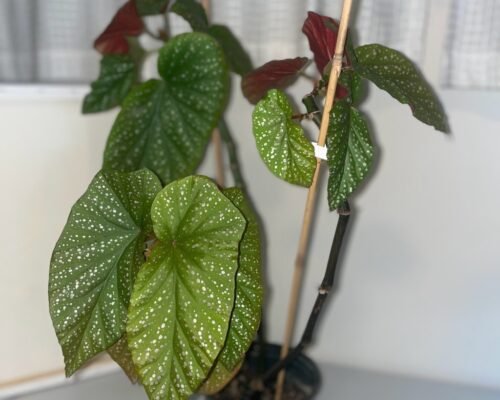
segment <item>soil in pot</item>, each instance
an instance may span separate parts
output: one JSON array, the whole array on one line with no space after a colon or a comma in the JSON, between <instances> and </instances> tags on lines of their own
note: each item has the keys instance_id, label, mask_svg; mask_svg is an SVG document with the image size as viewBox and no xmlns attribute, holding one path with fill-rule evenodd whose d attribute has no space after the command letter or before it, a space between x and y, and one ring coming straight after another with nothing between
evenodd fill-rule
<instances>
[{"instance_id":1,"label":"soil in pot","mask_svg":"<svg viewBox=\"0 0 500 400\"><path fill-rule=\"evenodd\" d=\"M255 377L261 372L266 370L279 360L280 346L273 344L266 344L263 352L263 356L259 358L258 346L254 345L248 353L245 362L240 371L232 381L226 386L224 390L217 394L209 397L212 400L273 400L274 394L274 380L261 391L251 394L249 387L255 383ZM299 355L286 369L287 372L283 395L283 400L304 400L313 399L320 385L320 373L315 363L310 359L304 355Z\"/></svg>"}]
</instances>

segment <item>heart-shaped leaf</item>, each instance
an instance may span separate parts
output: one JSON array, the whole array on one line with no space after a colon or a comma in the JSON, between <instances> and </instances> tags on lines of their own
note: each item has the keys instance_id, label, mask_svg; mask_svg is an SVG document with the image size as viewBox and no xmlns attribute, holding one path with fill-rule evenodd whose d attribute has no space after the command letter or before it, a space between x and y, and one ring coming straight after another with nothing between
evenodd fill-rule
<instances>
[{"instance_id":1,"label":"heart-shaped leaf","mask_svg":"<svg viewBox=\"0 0 500 400\"><path fill-rule=\"evenodd\" d=\"M135 283L129 309L127 331L133 359L150 399L185 399L199 387L209 372L224 345L235 300L235 276L238 265L239 244L246 227L245 219L239 210L222 194L214 183L207 178L192 176L172 182L159 193L152 206L152 215L154 230L159 241L152 251L150 258L141 268Z\"/></svg>"},{"instance_id":2,"label":"heart-shaped leaf","mask_svg":"<svg viewBox=\"0 0 500 400\"><path fill-rule=\"evenodd\" d=\"M298 57L293 59L275 60L267 63L256 69L245 76L242 81L242 90L245 97L254 105L265 96L270 89L284 89L293 83L298 77L300 73L306 66L309 60L304 57Z\"/></svg>"},{"instance_id":3,"label":"heart-shaped leaf","mask_svg":"<svg viewBox=\"0 0 500 400\"><path fill-rule=\"evenodd\" d=\"M285 94L279 90L273 89L257 104L253 112L253 133L255 137L258 150L264 162L273 173L280 178L290 183L308 187L311 183L316 166L316 160L313 146L305 136L304 131L301 125L292 120L292 108Z\"/></svg>"},{"instance_id":4,"label":"heart-shaped leaf","mask_svg":"<svg viewBox=\"0 0 500 400\"><path fill-rule=\"evenodd\" d=\"M176 0L170 9L170 11L180 16L188 22L193 30L194 31L199 31L203 32L207 30L209 25L207 16L205 10L201 4L195 0Z\"/></svg>"},{"instance_id":5,"label":"heart-shaped leaf","mask_svg":"<svg viewBox=\"0 0 500 400\"><path fill-rule=\"evenodd\" d=\"M367 125L360 112L354 108L346 101L337 101L332 109L329 123L327 143L327 161L329 168L328 191L328 200L331 211L337 208L359 186L367 175L372 164L374 151Z\"/></svg>"},{"instance_id":6,"label":"heart-shaped leaf","mask_svg":"<svg viewBox=\"0 0 500 400\"><path fill-rule=\"evenodd\" d=\"M132 383L138 383L138 376L135 367L133 363L132 356L128 347L128 342L127 337L128 336L124 335L112 346L107 350L108 353L115 362L121 367L124 372L128 377Z\"/></svg>"},{"instance_id":7,"label":"heart-shaped leaf","mask_svg":"<svg viewBox=\"0 0 500 400\"><path fill-rule=\"evenodd\" d=\"M84 100L82 110L83 113L93 113L108 110L120 104L129 92L136 79L137 75L135 64L131 56L127 55L104 55L101 61L101 68L99 78L91 84L91 92L87 94Z\"/></svg>"},{"instance_id":8,"label":"heart-shaped leaf","mask_svg":"<svg viewBox=\"0 0 500 400\"><path fill-rule=\"evenodd\" d=\"M135 0L135 2L139 15L143 16L160 14L165 12L167 8L170 1L168 0Z\"/></svg>"},{"instance_id":9,"label":"heart-shaped leaf","mask_svg":"<svg viewBox=\"0 0 500 400\"><path fill-rule=\"evenodd\" d=\"M107 349L123 336L130 293L137 270L144 260L143 255L145 238L152 232L150 210L154 197L162 189L158 178L147 169L131 173L101 172L95 177L84 194L73 207L65 227L52 255L49 278L49 306L54 327L65 357L67 376L71 375L84 363L98 353Z\"/></svg>"},{"instance_id":10,"label":"heart-shaped leaf","mask_svg":"<svg viewBox=\"0 0 500 400\"><path fill-rule=\"evenodd\" d=\"M104 168L131 170L146 167L154 171L166 183L183 176L193 173L201 161L212 131L216 125L225 104L228 90L228 72L222 51L214 39L204 33L188 33L173 37L160 51L158 67L162 80L149 80L133 90L122 104L122 108L112 128L106 147L104 157Z\"/></svg>"},{"instance_id":11,"label":"heart-shaped leaf","mask_svg":"<svg viewBox=\"0 0 500 400\"><path fill-rule=\"evenodd\" d=\"M240 189L233 188L222 191L226 195L245 217L248 224L240 245L239 266L236 276L236 296L234 309L231 318L229 330L225 345L218 358L216 363L201 390L207 394L212 394L221 390L231 379L240 368L246 353L256 335L261 319L261 310L263 298L263 290L261 264L260 239L259 228L256 216L247 202L243 193Z\"/></svg>"},{"instance_id":12,"label":"heart-shaped leaf","mask_svg":"<svg viewBox=\"0 0 500 400\"><path fill-rule=\"evenodd\" d=\"M129 0L126 4L119 9L109 25L108 25L103 33L94 41L94 48L104 55L105 54L125 54L129 52L129 44L126 37L133 36L137 36L143 32L144 28L144 24L137 11L135 3L133 0Z\"/></svg>"},{"instance_id":13,"label":"heart-shaped leaf","mask_svg":"<svg viewBox=\"0 0 500 400\"><path fill-rule=\"evenodd\" d=\"M354 65L355 71L381 88L402 103L409 105L415 118L425 123L433 126L444 133L449 131L448 121L442 105L430 86L412 62L404 55L397 51L378 44L371 44L355 48L356 61Z\"/></svg>"},{"instance_id":14,"label":"heart-shaped leaf","mask_svg":"<svg viewBox=\"0 0 500 400\"><path fill-rule=\"evenodd\" d=\"M239 40L234 35L229 28L223 25L216 25L214 24L208 28L207 33L216 39L221 46L225 54L228 64L232 71L242 76L248 73L253 69L251 60L248 54L242 46Z\"/></svg>"}]
</instances>

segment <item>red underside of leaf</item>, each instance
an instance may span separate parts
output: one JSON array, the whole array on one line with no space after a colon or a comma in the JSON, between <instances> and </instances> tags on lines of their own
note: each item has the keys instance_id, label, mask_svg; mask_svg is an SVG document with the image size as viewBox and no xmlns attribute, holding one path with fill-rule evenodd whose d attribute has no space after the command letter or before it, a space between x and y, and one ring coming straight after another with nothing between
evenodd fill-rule
<instances>
[{"instance_id":1,"label":"red underside of leaf","mask_svg":"<svg viewBox=\"0 0 500 400\"><path fill-rule=\"evenodd\" d=\"M131 0L118 10L111 22L100 36L94 41L94 48L103 54L126 54L129 50L129 46L127 40L127 36L136 36L142 33L144 29L144 25L142 20L137 11L134 1Z\"/></svg>"},{"instance_id":2,"label":"red underside of leaf","mask_svg":"<svg viewBox=\"0 0 500 400\"><path fill-rule=\"evenodd\" d=\"M337 20L312 12L308 12L308 16L303 25L302 31L307 37L309 42L310 48L314 55L314 59L320 73L322 73L325 67L333 57L334 55L337 38L339 23Z\"/></svg>"},{"instance_id":3,"label":"red underside of leaf","mask_svg":"<svg viewBox=\"0 0 500 400\"><path fill-rule=\"evenodd\" d=\"M306 57L298 57L293 59L275 60L267 63L256 69L245 76L242 81L242 90L244 95L251 103L255 104L271 89L282 89L293 83L297 78L300 71L304 68L308 61Z\"/></svg>"},{"instance_id":4,"label":"red underside of leaf","mask_svg":"<svg viewBox=\"0 0 500 400\"><path fill-rule=\"evenodd\" d=\"M335 98L339 100L343 100L344 99L348 96L349 92L347 88L339 84L338 84L336 88L335 94Z\"/></svg>"}]
</instances>

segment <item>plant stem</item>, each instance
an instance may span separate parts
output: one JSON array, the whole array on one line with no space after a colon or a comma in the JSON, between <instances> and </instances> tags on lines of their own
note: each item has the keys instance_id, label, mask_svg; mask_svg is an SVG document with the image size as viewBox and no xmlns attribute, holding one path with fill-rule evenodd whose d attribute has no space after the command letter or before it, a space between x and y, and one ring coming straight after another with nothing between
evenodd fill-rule
<instances>
[{"instance_id":1,"label":"plant stem","mask_svg":"<svg viewBox=\"0 0 500 400\"><path fill-rule=\"evenodd\" d=\"M304 330L300 341L296 347L283 358L277 362L263 374L261 375L260 382L265 383L271 380L283 369L296 359L312 341L317 323L321 314L328 295L331 293L335 283L338 269L338 262L342 249L343 241L346 233L351 212L349 204L346 200L343 205L338 209L339 216L333 240L331 245L330 252L324 276L313 307L309 316L308 321ZM252 393L247 393L246 398L253 398L253 396L258 390L254 389ZM255 384L250 386L251 388L260 387L264 387L263 383L259 385Z\"/></svg>"},{"instance_id":2,"label":"plant stem","mask_svg":"<svg viewBox=\"0 0 500 400\"><path fill-rule=\"evenodd\" d=\"M312 341L316 325L326 300L334 285L336 276L338 261L342 248L343 241L348 225L350 214L350 207L346 200L343 205L338 209L339 217L335 233L331 247L328 261L323 280L319 289L316 300L299 343L287 356L278 362L266 372L262 378L264 382L271 379L282 369L292 362Z\"/></svg>"},{"instance_id":3,"label":"plant stem","mask_svg":"<svg viewBox=\"0 0 500 400\"><path fill-rule=\"evenodd\" d=\"M302 99L302 101L305 106L308 113L308 114L312 115L312 119L313 121L318 127L319 128L321 124L321 114L314 97L311 93Z\"/></svg>"},{"instance_id":4,"label":"plant stem","mask_svg":"<svg viewBox=\"0 0 500 400\"><path fill-rule=\"evenodd\" d=\"M316 197L321 160L317 158L317 163L312 183L309 189L305 207L303 221L294 269L288 311L285 333L281 353L281 359L287 356L293 335L297 311L298 300L302 283L302 279L304 267L304 261L309 242L310 229L316 203ZM326 93L326 98L320 127L320 131L317 143L320 147L325 145L329 122L330 112L333 105L336 88L342 65L343 54L347 33L347 29L353 0L344 0L338 35L333 59L333 63ZM275 400L281 400L285 375L285 371L281 370L278 376L275 395Z\"/></svg>"},{"instance_id":5,"label":"plant stem","mask_svg":"<svg viewBox=\"0 0 500 400\"><path fill-rule=\"evenodd\" d=\"M212 142L214 147L215 161L215 167L216 183L221 187L225 187L225 176L224 159L223 155L222 150L221 136L218 128L215 128L212 134Z\"/></svg>"},{"instance_id":6,"label":"plant stem","mask_svg":"<svg viewBox=\"0 0 500 400\"><path fill-rule=\"evenodd\" d=\"M225 145L227 149L230 164L230 168L233 178L235 186L245 191L246 193L246 186L241 172L235 143L233 140L226 122L223 117L219 122L219 130L220 136Z\"/></svg>"},{"instance_id":7,"label":"plant stem","mask_svg":"<svg viewBox=\"0 0 500 400\"><path fill-rule=\"evenodd\" d=\"M144 24L144 32L152 38L156 40L163 41L164 41L162 37L161 36L154 33L148 28L146 24Z\"/></svg>"}]
</instances>

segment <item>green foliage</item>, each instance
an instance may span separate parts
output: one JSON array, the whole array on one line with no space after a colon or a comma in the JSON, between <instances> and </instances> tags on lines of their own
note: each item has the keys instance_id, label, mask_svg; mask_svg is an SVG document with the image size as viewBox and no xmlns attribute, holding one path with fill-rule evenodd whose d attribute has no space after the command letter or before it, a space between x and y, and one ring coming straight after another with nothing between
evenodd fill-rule
<instances>
[{"instance_id":1,"label":"green foliage","mask_svg":"<svg viewBox=\"0 0 500 400\"><path fill-rule=\"evenodd\" d=\"M126 334L107 350L108 353L115 362L121 367L124 372L128 377L132 383L138 382L138 377L136 369L132 359L132 356L128 347L128 341Z\"/></svg>"},{"instance_id":2,"label":"green foliage","mask_svg":"<svg viewBox=\"0 0 500 400\"><path fill-rule=\"evenodd\" d=\"M188 22L193 30L194 31L199 31L203 32L207 30L209 25L207 16L205 11L203 7L200 3L195 0L177 0L171 7L170 11L180 16Z\"/></svg>"},{"instance_id":3,"label":"green foliage","mask_svg":"<svg viewBox=\"0 0 500 400\"><path fill-rule=\"evenodd\" d=\"M337 101L332 110L328 129L327 148L327 160L329 168L328 193L328 202L331 210L338 208L341 204L363 181L367 175L373 160L373 148L366 123L359 111L354 108L346 101Z\"/></svg>"},{"instance_id":4,"label":"green foliage","mask_svg":"<svg viewBox=\"0 0 500 400\"><path fill-rule=\"evenodd\" d=\"M242 46L238 39L234 35L229 28L223 25L216 25L214 24L208 28L207 33L216 39L221 46L225 54L229 66L232 71L242 76L248 73L253 69L251 60L248 54Z\"/></svg>"},{"instance_id":5,"label":"green foliage","mask_svg":"<svg viewBox=\"0 0 500 400\"><path fill-rule=\"evenodd\" d=\"M237 186L243 185L232 140L221 116L226 104L229 86L229 69L242 76L243 93L253 102L259 101L253 113L253 131L259 153L272 173L292 184L310 187L317 163L313 147L296 119L311 118L318 126L322 117L319 105L324 95L338 29L338 21L311 12L303 27L322 77L305 98L308 115L294 115L288 97L278 89L290 86L309 65L306 57L271 61L253 71L249 56L226 25L210 25L203 7L196 0L177 0L169 10L185 19L195 32L168 38L164 31L160 38L167 40L158 56L159 77L137 85L143 54L137 38L145 29L142 16L166 13L169 0L130 0L120 9L94 45L103 55L100 74L83 103L84 114L122 106L106 143L103 169L74 206L52 255L49 277L49 304L53 324L65 358L68 376L97 354L106 350L133 382L140 380L151 399L183 400L197 390L212 394L225 386L238 371L260 324L263 295L259 228L254 214L241 189L220 189L206 177L190 176L201 162L209 137L219 121ZM410 105L416 118L445 132L449 128L441 104L413 64L399 52L376 44L355 48L348 36L327 137L328 203L333 211L365 181L372 164L374 151L366 121L355 107L363 98L363 78L369 79L401 102Z\"/></svg>"},{"instance_id":6,"label":"green foliage","mask_svg":"<svg viewBox=\"0 0 500 400\"><path fill-rule=\"evenodd\" d=\"M142 381L151 399L186 399L203 382L224 345L235 300L235 276L238 265L239 244L246 227L245 218L229 199L224 196L213 182L204 177L189 177L171 183L162 190L154 201L151 212L155 234L159 241L153 249L150 257L140 270L134 286L128 316L127 332L134 361Z\"/></svg>"},{"instance_id":7,"label":"green foliage","mask_svg":"<svg viewBox=\"0 0 500 400\"><path fill-rule=\"evenodd\" d=\"M83 113L93 113L108 110L120 104L129 92L137 76L136 66L131 56L127 55L104 55L101 61L101 69L98 79L91 84L91 92L87 94L84 100L82 110Z\"/></svg>"},{"instance_id":8,"label":"green foliage","mask_svg":"<svg viewBox=\"0 0 500 400\"><path fill-rule=\"evenodd\" d=\"M440 102L430 86L410 60L404 55L397 51L378 44L371 44L355 48L355 54L356 58L353 64L355 71L381 88L402 103L409 105L415 118L425 123L433 126L444 133L449 131L448 121Z\"/></svg>"},{"instance_id":9,"label":"green foliage","mask_svg":"<svg viewBox=\"0 0 500 400\"><path fill-rule=\"evenodd\" d=\"M223 194L231 200L244 216L248 224L241 241L238 263L239 267L236 276L236 295L234 307L231 318L228 335L224 346L208 378L201 389L207 393L215 393L224 387L241 365L245 354L254 339L261 321L261 312L263 297L263 287L261 265L260 240L259 228L256 217L240 189L233 188L224 190Z\"/></svg>"},{"instance_id":10,"label":"green foliage","mask_svg":"<svg viewBox=\"0 0 500 400\"><path fill-rule=\"evenodd\" d=\"M121 338L124 332L128 304L131 290L138 268L142 264L145 238L153 232L149 211L154 197L162 187L154 174L146 170L128 173L112 172L101 172L94 178L86 192L73 207L65 227L57 243L52 256L49 277L49 302L52 321L64 354L67 376L73 374L79 367L98 353L108 348Z\"/></svg>"},{"instance_id":11,"label":"green foliage","mask_svg":"<svg viewBox=\"0 0 500 400\"><path fill-rule=\"evenodd\" d=\"M163 80L149 80L135 88L125 100L109 136L104 155L104 168L131 171L145 166L155 172L165 183L192 173L200 163L210 136L218 121L226 101L228 89L228 73L222 52L216 41L204 33L187 33L173 38L161 49L158 61L158 70Z\"/></svg>"},{"instance_id":12,"label":"green foliage","mask_svg":"<svg viewBox=\"0 0 500 400\"><path fill-rule=\"evenodd\" d=\"M139 15L143 16L159 14L164 12L167 8L170 1L168 0L134 0Z\"/></svg>"},{"instance_id":13,"label":"green foliage","mask_svg":"<svg viewBox=\"0 0 500 400\"><path fill-rule=\"evenodd\" d=\"M346 88L348 92L347 96L347 100L350 104L354 105L358 105L364 94L364 90L363 81L361 76L355 72L351 70L346 70L341 72L339 79L339 84Z\"/></svg>"},{"instance_id":14,"label":"green foliage","mask_svg":"<svg viewBox=\"0 0 500 400\"><path fill-rule=\"evenodd\" d=\"M313 146L305 136L302 126L292 120L292 108L285 94L277 89L272 89L256 106L253 113L253 131L259 152L264 162L275 175L287 182L303 186L310 186L316 165Z\"/></svg>"}]
</instances>

